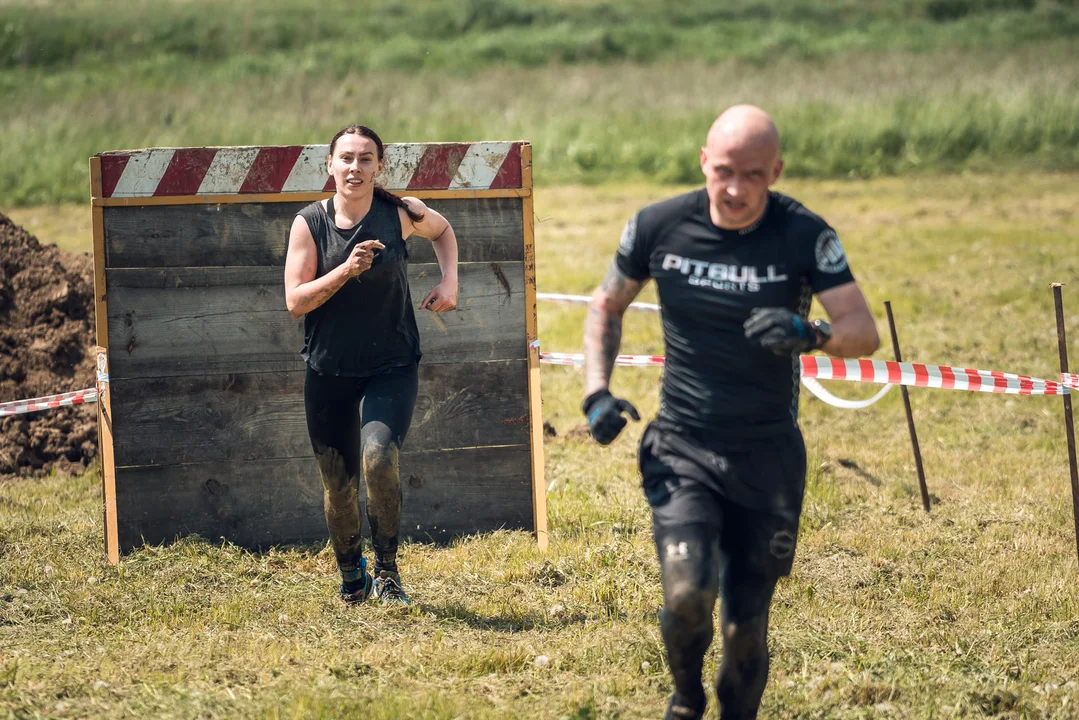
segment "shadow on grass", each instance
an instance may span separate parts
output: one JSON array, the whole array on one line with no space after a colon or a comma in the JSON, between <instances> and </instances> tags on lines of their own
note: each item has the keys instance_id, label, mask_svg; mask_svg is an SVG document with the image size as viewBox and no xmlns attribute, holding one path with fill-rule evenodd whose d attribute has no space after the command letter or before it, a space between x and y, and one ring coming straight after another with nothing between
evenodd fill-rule
<instances>
[{"instance_id":1,"label":"shadow on grass","mask_svg":"<svg viewBox=\"0 0 1079 720\"><path fill-rule=\"evenodd\" d=\"M430 613L443 622L464 624L475 629L511 634L538 629L547 630L583 624L596 619L583 612L570 612L566 611L550 616L540 613L528 613L506 617L477 613L458 602L449 602L444 604L417 603L419 610L424 613Z\"/></svg>"},{"instance_id":2,"label":"shadow on grass","mask_svg":"<svg viewBox=\"0 0 1079 720\"><path fill-rule=\"evenodd\" d=\"M845 458L838 458L836 462L841 466L852 471L860 477L866 480L875 487L880 487L882 483L880 479L861 468L856 461Z\"/></svg>"}]
</instances>

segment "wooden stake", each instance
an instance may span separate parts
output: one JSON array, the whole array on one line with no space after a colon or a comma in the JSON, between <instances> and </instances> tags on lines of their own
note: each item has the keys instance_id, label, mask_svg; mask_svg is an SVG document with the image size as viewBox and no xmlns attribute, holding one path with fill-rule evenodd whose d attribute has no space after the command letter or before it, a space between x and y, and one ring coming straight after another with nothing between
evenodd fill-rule
<instances>
[{"instance_id":1,"label":"wooden stake","mask_svg":"<svg viewBox=\"0 0 1079 720\"><path fill-rule=\"evenodd\" d=\"M1075 526L1077 557L1079 557L1079 470L1077 466L1076 449L1071 399L1071 394L1064 394L1063 399L1072 496L1073 516ZM1066 335L1062 299L1062 291L1063 283L1052 283L1051 287L1053 291L1057 326L1058 347L1061 373L1069 373Z\"/></svg>"},{"instance_id":2,"label":"wooden stake","mask_svg":"<svg viewBox=\"0 0 1079 720\"><path fill-rule=\"evenodd\" d=\"M901 385L900 388L903 400L909 432L913 450L923 507L926 512L930 512L930 499L925 478L923 465L907 387ZM896 362L903 362L890 302L886 300L885 306L891 337Z\"/></svg>"}]
</instances>

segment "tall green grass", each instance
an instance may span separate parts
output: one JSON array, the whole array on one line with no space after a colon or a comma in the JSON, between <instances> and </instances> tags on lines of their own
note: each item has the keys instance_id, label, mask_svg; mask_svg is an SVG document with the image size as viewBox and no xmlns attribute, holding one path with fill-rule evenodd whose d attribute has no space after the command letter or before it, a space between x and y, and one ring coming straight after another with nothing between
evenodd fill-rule
<instances>
[{"instance_id":1,"label":"tall green grass","mask_svg":"<svg viewBox=\"0 0 1079 720\"><path fill-rule=\"evenodd\" d=\"M125 3L90 0L77 4L42 1L0 4L0 208L82 200L87 196L86 158L96 152L134 147L322 143L347 122L359 120L376 127L387 141L526 139L535 145L536 180L541 183L619 181L636 178L669 183L696 182L698 145L714 115L732 102L754 102L774 113L784 137L790 175L832 177L1023 168L1079 169L1079 67L1075 51L1079 20L1073 0L925 0L828 2L761 0L737 6L694 0L666 8L651 2L480 0L365 4L362 12L342 0L287 0L271 8L246 0L211 8L206 1Z\"/></svg>"},{"instance_id":2,"label":"tall green grass","mask_svg":"<svg viewBox=\"0 0 1079 720\"><path fill-rule=\"evenodd\" d=\"M688 0L670 4L646 0L429 0L417 4L395 0L374 0L358 5L351 0L288 0L271 8L254 0L219 3L209 0L164 3L153 0L84 0L78 3L33 1L0 5L0 68L65 68L76 62L125 63L168 56L200 60L283 53L294 59L312 55L355 68L453 68L469 71L492 65L533 66L562 61L761 58L782 54L817 56L853 49L925 49L958 46L992 46L1004 48L1079 35L1074 0L894 0L831 0L751 0L741 3Z\"/></svg>"},{"instance_id":3,"label":"tall green grass","mask_svg":"<svg viewBox=\"0 0 1079 720\"><path fill-rule=\"evenodd\" d=\"M251 76L212 68L189 71L168 88L139 87L95 89L92 76L54 79L55 89L0 108L0 205L9 207L82 200L87 197L86 157L104 150L141 147L252 144L299 144L325 142L343 124L358 119L377 128L387 141L526 139L534 143L536 176L540 183L642 179L673 184L698 181L698 149L709 123L722 108L734 102L756 102L773 112L783 135L789 175L827 177L996 169L1007 167L1075 169L1079 161L1079 66L1069 63L1069 47L1049 46L1043 52L999 58L990 54L951 53L844 56L812 65L786 59L763 67L734 61L715 65L688 62L489 70L468 79L451 74L386 72L337 75L315 71Z\"/></svg>"}]
</instances>

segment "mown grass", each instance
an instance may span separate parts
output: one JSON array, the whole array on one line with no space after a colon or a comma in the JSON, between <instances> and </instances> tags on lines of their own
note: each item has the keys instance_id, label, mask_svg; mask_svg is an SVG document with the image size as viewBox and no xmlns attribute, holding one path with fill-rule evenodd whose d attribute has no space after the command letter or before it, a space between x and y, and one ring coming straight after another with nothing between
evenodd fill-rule
<instances>
[{"instance_id":1,"label":"mown grass","mask_svg":"<svg viewBox=\"0 0 1079 720\"><path fill-rule=\"evenodd\" d=\"M375 3L358 13L351 4L292 0L270 9L247 0L210 11L206 1L120 3L99 1L87 3L21 2L0 5L0 199L6 207L82 201L88 193L86 158L96 152L134 147L322 143L348 121L364 121L392 142L527 139L535 145L536 180L544 184L639 180L682 184L696 179L695 152L711 119L731 102L755 102L775 113L790 151L792 176L837 177L1012 168L1079 169L1079 73L1075 51L1079 14L1071 1L1041 0L1008 5L991 0L909 0L887 3L758 0L735 8L698 0L671 8L640 0L631 3L493 0L423 4Z\"/></svg>"},{"instance_id":2,"label":"mown grass","mask_svg":"<svg viewBox=\"0 0 1079 720\"><path fill-rule=\"evenodd\" d=\"M114 568L103 563L100 499L96 476L3 481L0 493L0 717L152 717L644 718L660 716L668 684L655 617L661 598L646 506L639 490L634 455L642 424L633 424L615 445L602 449L579 434L580 371L543 366L543 414L559 433L545 444L551 547L544 555L526 534L505 532L462 539L449 547L405 544L401 562L415 606L408 611L342 607L336 600L332 553L323 544L255 554L200 538L135 552ZM794 574L779 586L772 618L773 669L762 718L1079 718L1079 584L1059 399L914 389L911 393L934 503L932 515L922 513L898 392L865 411L838 411L803 397L802 424L810 454L809 489ZM906 358L1053 377L1058 369L1049 281L1079 278L1074 175L1002 173L862 182L787 181L782 185L836 225L883 330L882 300L892 299ZM590 291L610 261L624 220L640 205L679 190L642 185L540 188L536 198L539 289L574 293ZM540 305L540 335L547 350L579 350L583 309ZM648 415L656 412L656 370L619 368L613 386ZM627 317L626 351L661 351L655 316ZM1079 354L1079 298L1065 289L1073 361ZM836 394L862 397L876 388L832 382ZM54 218L79 209L52 208L43 213ZM705 669L714 672L718 652L713 648Z\"/></svg>"}]
</instances>

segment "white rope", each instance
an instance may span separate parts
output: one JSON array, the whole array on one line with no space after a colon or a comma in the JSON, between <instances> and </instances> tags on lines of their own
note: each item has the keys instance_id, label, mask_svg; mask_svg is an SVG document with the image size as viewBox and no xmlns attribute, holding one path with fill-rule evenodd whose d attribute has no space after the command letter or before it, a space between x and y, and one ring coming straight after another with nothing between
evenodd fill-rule
<instances>
[{"instance_id":1,"label":"white rope","mask_svg":"<svg viewBox=\"0 0 1079 720\"><path fill-rule=\"evenodd\" d=\"M825 389L816 379L809 377L804 377L800 380L812 394L822 401L834 407L845 409L862 409L873 405L887 394L895 386L886 384L875 396L865 400L849 400L837 397Z\"/></svg>"}]
</instances>

